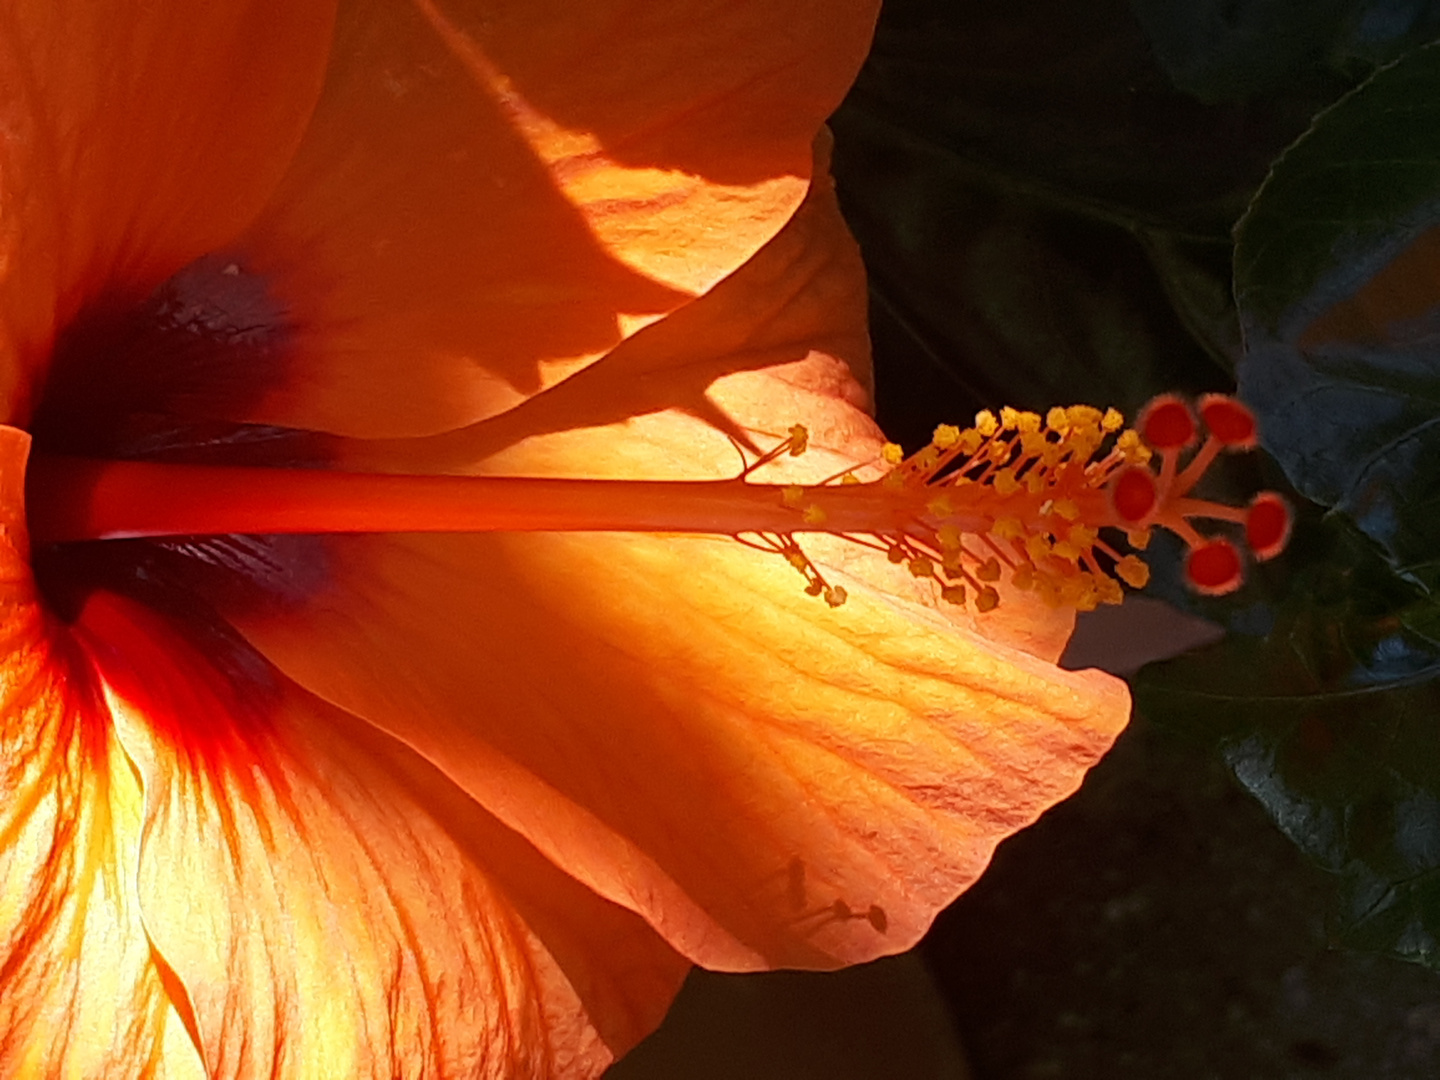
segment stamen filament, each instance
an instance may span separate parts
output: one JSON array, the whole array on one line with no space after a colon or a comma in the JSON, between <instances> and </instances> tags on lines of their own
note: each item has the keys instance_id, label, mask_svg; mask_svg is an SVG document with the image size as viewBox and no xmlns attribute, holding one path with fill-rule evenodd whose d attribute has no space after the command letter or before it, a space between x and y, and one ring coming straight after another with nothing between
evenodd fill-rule
<instances>
[{"instance_id":1,"label":"stamen filament","mask_svg":"<svg viewBox=\"0 0 1440 1080\"><path fill-rule=\"evenodd\" d=\"M806 507L818 507L823 526L810 528L781 498L782 486L749 482L743 476L724 480L664 481L370 474L272 468L228 467L92 460L37 455L31 459L27 486L29 526L34 543L211 534L550 531L623 531L710 534L827 532L903 536L917 509L878 482L806 488ZM957 515L977 533L989 528L988 514Z\"/></svg>"},{"instance_id":2,"label":"stamen filament","mask_svg":"<svg viewBox=\"0 0 1440 1080\"><path fill-rule=\"evenodd\" d=\"M1182 472L1175 478L1173 486L1169 489L1171 498L1177 498L1189 492L1210 467L1222 448L1220 440L1212 436L1207 440Z\"/></svg>"},{"instance_id":3,"label":"stamen filament","mask_svg":"<svg viewBox=\"0 0 1440 1080\"><path fill-rule=\"evenodd\" d=\"M546 531L787 532L795 530L796 514L782 504L775 489L738 480L675 482L342 473L329 471L108 462L36 456L30 463L27 514L35 543L204 534Z\"/></svg>"},{"instance_id":4,"label":"stamen filament","mask_svg":"<svg viewBox=\"0 0 1440 1080\"><path fill-rule=\"evenodd\" d=\"M1247 509L1242 507L1235 507L1206 500L1187 498L1176 498L1172 504L1174 515L1184 518L1195 517L1227 521L1242 524L1246 521Z\"/></svg>"}]
</instances>

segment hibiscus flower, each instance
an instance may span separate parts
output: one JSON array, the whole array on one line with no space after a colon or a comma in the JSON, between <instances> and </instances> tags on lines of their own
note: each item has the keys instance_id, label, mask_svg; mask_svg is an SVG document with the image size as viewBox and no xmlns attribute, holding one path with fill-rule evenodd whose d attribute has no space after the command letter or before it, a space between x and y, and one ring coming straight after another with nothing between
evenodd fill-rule
<instances>
[{"instance_id":1,"label":"hibiscus flower","mask_svg":"<svg viewBox=\"0 0 1440 1080\"><path fill-rule=\"evenodd\" d=\"M255 0L102 4L84 0L6 0L0 20L0 391L1 661L0 698L0 1073L17 1076L408 1077L593 1076L656 1025L691 963L727 970L840 966L909 948L939 909L980 874L998 841L1071 792L1125 723L1129 698L1113 678L1056 668L1074 613L1041 587L1018 588L934 538L978 588L966 604L912 543L881 535L888 489L875 479L894 455L869 418L863 275L826 179L822 123L860 64L875 5L824 0L629 3ZM938 455L975 437L971 428L897 471L900 496L924 494ZM741 474L729 509L683 502L697 491L636 481L718 481ZM543 483L484 488L486 478L580 478L559 502ZM300 489L314 495L306 521L274 519ZM525 496L499 532L493 517L503 490ZM430 533L455 506L475 520ZM1091 422L1061 412L1055 438Z\"/></svg>"}]
</instances>

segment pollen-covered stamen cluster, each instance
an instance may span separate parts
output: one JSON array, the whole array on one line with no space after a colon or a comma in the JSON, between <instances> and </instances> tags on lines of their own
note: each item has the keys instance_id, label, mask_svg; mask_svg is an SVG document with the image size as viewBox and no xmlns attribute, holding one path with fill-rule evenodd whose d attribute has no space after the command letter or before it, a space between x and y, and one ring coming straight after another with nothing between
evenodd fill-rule
<instances>
[{"instance_id":1,"label":"pollen-covered stamen cluster","mask_svg":"<svg viewBox=\"0 0 1440 1080\"><path fill-rule=\"evenodd\" d=\"M881 456L888 473L845 498L844 485L856 483L849 473L826 485L782 488L781 501L800 515L794 531L831 531L881 550L916 577L935 580L940 598L987 612L999 605L1001 579L1054 605L1087 610L1124 599L1121 582L1138 589L1147 583L1150 569L1134 551L1120 551L1100 535L1102 529L1118 530L1132 549L1143 551L1156 524L1178 534L1191 548L1186 571L1195 589L1216 594L1237 587L1243 573L1240 551L1231 541L1200 535L1190 519L1207 518L1243 523L1248 547L1261 560L1282 549L1290 526L1288 511L1280 497L1265 492L1246 509L1195 499L1188 494L1221 450L1254 446L1255 421L1239 402L1216 395L1202 399L1200 409L1210 436L1181 466L1187 450L1196 443L1197 425L1187 405L1172 397L1157 398L1142 414L1139 430L1126 430L1121 414L1084 405L1051 409L1045 416L1009 409L981 412L969 429L941 425L929 445L907 458L897 446L887 444ZM805 573L814 593L827 588L788 532L764 538ZM854 530L855 509L863 498L872 508L869 528ZM762 461L795 447L789 440Z\"/></svg>"},{"instance_id":2,"label":"pollen-covered stamen cluster","mask_svg":"<svg viewBox=\"0 0 1440 1080\"><path fill-rule=\"evenodd\" d=\"M1147 575L1140 560L1120 554L1099 536L1105 501L1098 496L1111 474L1129 464L1143 464L1149 454L1135 434L1124 432L1121 414L1081 405L1052 409L1045 415L1009 409L980 412L970 428L941 425L926 448L902 460L896 447L887 445L883 455L895 466L879 483L898 496L924 500L899 534L879 537L892 561L905 564L914 576L937 580L941 599L987 613L1000 603L997 584L1003 579L1054 604L1089 610L1101 603L1119 603L1123 592L1112 571L1139 587Z\"/></svg>"}]
</instances>

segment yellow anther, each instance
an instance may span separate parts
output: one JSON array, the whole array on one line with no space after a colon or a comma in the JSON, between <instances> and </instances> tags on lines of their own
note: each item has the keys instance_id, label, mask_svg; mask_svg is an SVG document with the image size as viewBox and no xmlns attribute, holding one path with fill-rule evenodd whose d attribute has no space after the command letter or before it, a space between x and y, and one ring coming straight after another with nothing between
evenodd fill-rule
<instances>
[{"instance_id":1,"label":"yellow anther","mask_svg":"<svg viewBox=\"0 0 1440 1080\"><path fill-rule=\"evenodd\" d=\"M1000 539L1010 539L1020 536L1024 530L1019 520L1013 517L997 519L991 529L992 534Z\"/></svg>"},{"instance_id":2,"label":"yellow anther","mask_svg":"<svg viewBox=\"0 0 1440 1080\"><path fill-rule=\"evenodd\" d=\"M964 605L966 598L966 590L963 585L955 584L942 587L940 594L942 600L949 603L959 606Z\"/></svg>"},{"instance_id":3,"label":"yellow anther","mask_svg":"<svg viewBox=\"0 0 1440 1080\"><path fill-rule=\"evenodd\" d=\"M935 576L934 562L925 556L916 556L907 562L907 567L912 575L918 578Z\"/></svg>"},{"instance_id":4,"label":"yellow anther","mask_svg":"<svg viewBox=\"0 0 1440 1080\"><path fill-rule=\"evenodd\" d=\"M893 491L897 491L902 490L905 486L906 478L903 472L896 470L888 473L883 477L881 483L886 490Z\"/></svg>"},{"instance_id":5,"label":"yellow anther","mask_svg":"<svg viewBox=\"0 0 1440 1080\"><path fill-rule=\"evenodd\" d=\"M1022 563L1013 570L1011 577L1011 584L1021 590L1030 590L1035 584L1037 579L1035 569L1028 563Z\"/></svg>"},{"instance_id":6,"label":"yellow anther","mask_svg":"<svg viewBox=\"0 0 1440 1080\"><path fill-rule=\"evenodd\" d=\"M1071 406L1067 410L1067 417L1071 427L1098 427L1103 419L1103 413L1099 409L1089 405L1080 404Z\"/></svg>"},{"instance_id":7,"label":"yellow anther","mask_svg":"<svg viewBox=\"0 0 1440 1080\"><path fill-rule=\"evenodd\" d=\"M887 557L890 563L897 565L906 561L909 556L905 549L900 546L894 546L887 549Z\"/></svg>"},{"instance_id":8,"label":"yellow anther","mask_svg":"<svg viewBox=\"0 0 1440 1080\"><path fill-rule=\"evenodd\" d=\"M1102 430L1109 434L1119 430L1124 424L1124 416L1116 409L1112 407L1106 410L1100 422Z\"/></svg>"},{"instance_id":9,"label":"yellow anther","mask_svg":"<svg viewBox=\"0 0 1440 1080\"><path fill-rule=\"evenodd\" d=\"M1031 457L1042 455L1050 444L1044 433L1038 430L1022 431L1020 438L1022 450L1025 455ZM1035 414L1022 414L1022 416L1032 416Z\"/></svg>"},{"instance_id":10,"label":"yellow anther","mask_svg":"<svg viewBox=\"0 0 1440 1080\"><path fill-rule=\"evenodd\" d=\"M808 430L804 425L796 424L789 428L789 455L794 456L800 456L805 452L808 446Z\"/></svg>"},{"instance_id":11,"label":"yellow anther","mask_svg":"<svg viewBox=\"0 0 1440 1080\"><path fill-rule=\"evenodd\" d=\"M1019 431L1024 434L1034 434L1039 432L1041 424L1041 417L1037 414L1029 411L1017 413L1016 424Z\"/></svg>"},{"instance_id":12,"label":"yellow anther","mask_svg":"<svg viewBox=\"0 0 1440 1080\"><path fill-rule=\"evenodd\" d=\"M933 468L940 462L940 452L932 445L927 445L915 455L912 460L921 469L927 471Z\"/></svg>"},{"instance_id":13,"label":"yellow anther","mask_svg":"<svg viewBox=\"0 0 1440 1080\"><path fill-rule=\"evenodd\" d=\"M1033 534L1026 538L1025 543L1026 551L1032 561L1038 563L1044 560L1053 551L1049 542L1044 536Z\"/></svg>"},{"instance_id":14,"label":"yellow anther","mask_svg":"<svg viewBox=\"0 0 1440 1080\"><path fill-rule=\"evenodd\" d=\"M1139 557L1132 554L1123 556L1115 565L1115 573L1127 584L1136 589L1144 588L1148 583L1150 576L1150 569Z\"/></svg>"},{"instance_id":15,"label":"yellow anther","mask_svg":"<svg viewBox=\"0 0 1440 1080\"><path fill-rule=\"evenodd\" d=\"M953 524L942 524L937 531L937 538L942 550L946 552L958 551L962 544L962 535L959 529Z\"/></svg>"},{"instance_id":16,"label":"yellow anther","mask_svg":"<svg viewBox=\"0 0 1440 1080\"><path fill-rule=\"evenodd\" d=\"M1150 448L1144 443L1138 432L1133 429L1127 429L1117 437L1116 448L1129 463L1142 464L1148 462L1152 455Z\"/></svg>"},{"instance_id":17,"label":"yellow anther","mask_svg":"<svg viewBox=\"0 0 1440 1080\"><path fill-rule=\"evenodd\" d=\"M841 477L840 482L843 486L858 485L862 482L851 472L846 472Z\"/></svg>"},{"instance_id":18,"label":"yellow anther","mask_svg":"<svg viewBox=\"0 0 1440 1080\"><path fill-rule=\"evenodd\" d=\"M1074 524L1068 529L1067 540L1083 549L1088 549L1094 544L1098 537L1098 532L1095 528L1081 524Z\"/></svg>"},{"instance_id":19,"label":"yellow anther","mask_svg":"<svg viewBox=\"0 0 1440 1080\"><path fill-rule=\"evenodd\" d=\"M1001 567L998 560L993 556L980 564L975 570L975 577L979 580L985 582L993 582L999 580L1001 573Z\"/></svg>"},{"instance_id":20,"label":"yellow anther","mask_svg":"<svg viewBox=\"0 0 1440 1080\"><path fill-rule=\"evenodd\" d=\"M782 503L786 506L792 508L799 508L805 497L805 489L797 485L790 485L783 488L781 492Z\"/></svg>"},{"instance_id":21,"label":"yellow anther","mask_svg":"<svg viewBox=\"0 0 1440 1080\"><path fill-rule=\"evenodd\" d=\"M882 447L880 456L883 462L891 466L899 465L904 460L904 452L902 447L898 444L886 442Z\"/></svg>"},{"instance_id":22,"label":"yellow anther","mask_svg":"<svg viewBox=\"0 0 1440 1080\"><path fill-rule=\"evenodd\" d=\"M1051 430L1063 435L1069 429L1070 424L1066 409L1059 406L1054 406L1046 413L1046 426Z\"/></svg>"},{"instance_id":23,"label":"yellow anther","mask_svg":"<svg viewBox=\"0 0 1440 1080\"><path fill-rule=\"evenodd\" d=\"M809 560L800 550L796 549L790 551L785 554L786 561L793 567L803 571L808 570L811 564Z\"/></svg>"},{"instance_id":24,"label":"yellow anther","mask_svg":"<svg viewBox=\"0 0 1440 1080\"><path fill-rule=\"evenodd\" d=\"M819 506L815 504L809 504L803 511L802 518L805 524L815 526L823 525L827 521L828 516L824 510Z\"/></svg>"},{"instance_id":25,"label":"yellow anther","mask_svg":"<svg viewBox=\"0 0 1440 1080\"><path fill-rule=\"evenodd\" d=\"M988 460L996 464L1002 464L1010 459L1013 449L1012 445L1007 441L996 441L991 444L987 453Z\"/></svg>"},{"instance_id":26,"label":"yellow anther","mask_svg":"<svg viewBox=\"0 0 1440 1080\"><path fill-rule=\"evenodd\" d=\"M1083 549L1069 540L1062 540L1057 542L1052 546L1051 550L1054 555L1072 562L1078 561L1082 553Z\"/></svg>"},{"instance_id":27,"label":"yellow anther","mask_svg":"<svg viewBox=\"0 0 1440 1080\"><path fill-rule=\"evenodd\" d=\"M1118 605L1123 602L1124 594L1120 584L1112 578L1105 576L1100 576L1095 579L1100 603L1108 605Z\"/></svg>"},{"instance_id":28,"label":"yellow anther","mask_svg":"<svg viewBox=\"0 0 1440 1080\"><path fill-rule=\"evenodd\" d=\"M848 592L841 586L830 586L824 589L823 597L826 603L832 608L837 608L843 605L848 599Z\"/></svg>"},{"instance_id":29,"label":"yellow anther","mask_svg":"<svg viewBox=\"0 0 1440 1080\"><path fill-rule=\"evenodd\" d=\"M1128 545L1138 551L1147 550L1152 537L1152 528L1146 528L1130 530L1126 533Z\"/></svg>"},{"instance_id":30,"label":"yellow anther","mask_svg":"<svg viewBox=\"0 0 1440 1080\"><path fill-rule=\"evenodd\" d=\"M1025 486L1027 491L1032 494L1038 494L1044 489L1045 485L1044 479L1037 470L1032 470L1027 473L1025 481Z\"/></svg>"},{"instance_id":31,"label":"yellow anther","mask_svg":"<svg viewBox=\"0 0 1440 1080\"><path fill-rule=\"evenodd\" d=\"M1067 521L1074 521L1078 518L1080 513L1078 505L1071 499L1061 499L1054 502L1051 512Z\"/></svg>"},{"instance_id":32,"label":"yellow anther","mask_svg":"<svg viewBox=\"0 0 1440 1080\"><path fill-rule=\"evenodd\" d=\"M933 516L939 518L950 517L955 511L955 506L948 494L943 493L928 501L926 505L927 511Z\"/></svg>"},{"instance_id":33,"label":"yellow anther","mask_svg":"<svg viewBox=\"0 0 1440 1080\"><path fill-rule=\"evenodd\" d=\"M996 474L992 483L993 488L1000 496L1009 496L1020 490L1020 484L1015 475L1014 468L1003 468Z\"/></svg>"},{"instance_id":34,"label":"yellow anther","mask_svg":"<svg viewBox=\"0 0 1440 1080\"><path fill-rule=\"evenodd\" d=\"M947 450L955 446L960 438L960 430L958 426L946 424L941 424L935 428L932 439L932 444L942 450Z\"/></svg>"},{"instance_id":35,"label":"yellow anther","mask_svg":"<svg viewBox=\"0 0 1440 1080\"><path fill-rule=\"evenodd\" d=\"M1058 591L1061 602L1070 606L1076 606L1087 592L1094 592L1093 587L1088 580L1088 575L1081 574L1065 577L1059 581Z\"/></svg>"},{"instance_id":36,"label":"yellow anther","mask_svg":"<svg viewBox=\"0 0 1440 1080\"><path fill-rule=\"evenodd\" d=\"M984 439L980 432L973 428L967 428L961 433L958 446L965 454L973 454L978 450Z\"/></svg>"},{"instance_id":37,"label":"yellow anther","mask_svg":"<svg viewBox=\"0 0 1440 1080\"><path fill-rule=\"evenodd\" d=\"M1048 575L1037 574L1033 583L1033 590L1046 606L1053 608L1060 608L1064 603L1061 587Z\"/></svg>"},{"instance_id":38,"label":"yellow anther","mask_svg":"<svg viewBox=\"0 0 1440 1080\"><path fill-rule=\"evenodd\" d=\"M976 414L974 427L981 436L988 438L994 435L999 429L999 424L994 414L989 410L982 410Z\"/></svg>"},{"instance_id":39,"label":"yellow anther","mask_svg":"<svg viewBox=\"0 0 1440 1080\"><path fill-rule=\"evenodd\" d=\"M1098 428L1092 425L1088 427L1078 427L1073 428L1067 440L1067 449L1078 461L1086 461L1093 455L1103 438Z\"/></svg>"},{"instance_id":40,"label":"yellow anther","mask_svg":"<svg viewBox=\"0 0 1440 1080\"><path fill-rule=\"evenodd\" d=\"M990 586L986 586L977 592L975 603L976 610L983 613L995 609L999 603L999 595L996 589Z\"/></svg>"},{"instance_id":41,"label":"yellow anther","mask_svg":"<svg viewBox=\"0 0 1440 1080\"><path fill-rule=\"evenodd\" d=\"M1012 407L1008 406L1004 406L1001 410L1000 415L1000 422L1002 430L1012 430L1018 428L1020 412Z\"/></svg>"}]
</instances>

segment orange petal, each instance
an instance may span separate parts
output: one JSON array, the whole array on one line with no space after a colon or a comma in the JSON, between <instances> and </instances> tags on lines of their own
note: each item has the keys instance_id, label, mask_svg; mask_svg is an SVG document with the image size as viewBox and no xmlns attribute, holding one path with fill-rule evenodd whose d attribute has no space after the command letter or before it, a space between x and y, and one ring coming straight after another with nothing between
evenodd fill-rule
<instances>
[{"instance_id":1,"label":"orange petal","mask_svg":"<svg viewBox=\"0 0 1440 1080\"><path fill-rule=\"evenodd\" d=\"M519 538L369 538L331 544L335 584L304 611L243 619L245 633L293 678L408 742L503 820L600 893L639 911L689 957L711 966L828 965L865 959L912 945L938 910L980 874L996 843L1071 792L1125 723L1129 705L1122 683L1097 673L1070 673L957 628L912 600L878 591L861 577L836 574L851 600L835 612L805 595L785 562L723 540L581 535ZM882 912L884 926L832 916L840 901L853 913Z\"/></svg>"},{"instance_id":2,"label":"orange petal","mask_svg":"<svg viewBox=\"0 0 1440 1080\"><path fill-rule=\"evenodd\" d=\"M468 470L504 471L512 465L530 473L548 471L533 448L522 461L495 457L499 452L524 439L616 423L651 412L679 409L705 419L712 429L701 434L714 449L706 475L732 475L736 459L724 436L753 441L736 419L717 409L711 393L717 380L739 372L773 368L809 356L816 348L844 362L825 376L811 370L815 400L796 401L782 374L768 385L779 433L789 426L780 414L842 416L825 407L839 394L862 410L869 407L870 358L866 316L866 281L858 250L840 215L828 169L830 137L823 129L813 148L815 177L802 205L774 238L702 299L637 332L593 364L500 415L428 438L351 446L353 456L336 467L424 472ZM878 430L868 416L852 409L843 414L843 426L814 429L816 444L845 445L855 438L877 439ZM636 478L639 474L622 464L603 474L587 468L580 475ZM666 466L656 477L679 477L683 472ZM617 451L625 442L622 432L608 440Z\"/></svg>"},{"instance_id":3,"label":"orange petal","mask_svg":"<svg viewBox=\"0 0 1440 1080\"><path fill-rule=\"evenodd\" d=\"M153 944L183 986L207 1066L215 1076L265 1075L277 1059L283 1077L386 1076L593 1076L656 1026L689 967L640 920L569 878L408 749L356 719L255 671L238 692L158 616L102 593L91 600L76 624L107 680L119 736L145 790L144 842L139 854L138 895ZM177 723L208 726L212 763L198 768L191 740L173 737Z\"/></svg>"},{"instance_id":4,"label":"orange petal","mask_svg":"<svg viewBox=\"0 0 1440 1080\"><path fill-rule=\"evenodd\" d=\"M909 947L938 910L979 875L997 843L1073 790L1128 718L1123 683L1099 673L1068 673L1010 643L1052 654L1068 633L1071 616L1025 606L1011 594L991 616L940 615L925 586L877 553L838 541L805 542L851 600L836 611L803 594L799 578L782 560L722 539L619 535L327 538L326 580L306 602L233 612L244 634L298 683L402 739L538 848L603 895L639 912L687 956L712 967L836 966ZM707 476L735 472L737 456L717 425L759 442L803 422L821 444L795 464L823 476L879 450L880 435L857 404L866 397L835 350L862 363L862 278L825 191L757 259L679 314L695 332L666 339L668 321L639 332L624 349L665 341L638 380L614 354L580 375L597 418L632 417L604 426L532 435L482 464L488 470L602 476ZM576 422L587 398L559 386L525 407L542 432ZM646 412L674 400L695 401L715 423L676 410ZM683 364L686 340L695 348L694 370ZM704 328L724 329L712 352Z\"/></svg>"},{"instance_id":5,"label":"orange petal","mask_svg":"<svg viewBox=\"0 0 1440 1080\"><path fill-rule=\"evenodd\" d=\"M93 594L69 630L47 624L29 588L20 515L25 437L5 428L0 433L1 578L0 630L7 647L0 722L0 1072L7 1076L315 1077L352 1076L594 1076L656 1025L689 967L640 920L562 873L405 747L288 685L251 655L242 680L231 681L162 617L110 593Z\"/></svg>"},{"instance_id":6,"label":"orange petal","mask_svg":"<svg viewBox=\"0 0 1440 1080\"><path fill-rule=\"evenodd\" d=\"M244 241L249 264L270 275L301 331L294 377L251 418L371 437L446 430L501 412L614 347L627 333L711 287L774 235L802 199L810 171L810 140L859 67L875 12L871 0L647 4L545 2L504 7L428 0L407 5L369 0L344 7L327 86L301 153L269 212Z\"/></svg>"},{"instance_id":7,"label":"orange petal","mask_svg":"<svg viewBox=\"0 0 1440 1080\"><path fill-rule=\"evenodd\" d=\"M141 914L134 876L141 840L142 794L132 769L108 728L98 686L82 656L44 619L31 588L23 541L23 468L29 440L11 428L0 434L0 632L6 669L0 688L0 1075L93 1078L138 1074L149 1065L166 1077L200 1076L200 1063L169 995L164 973L154 965Z\"/></svg>"},{"instance_id":8,"label":"orange petal","mask_svg":"<svg viewBox=\"0 0 1440 1080\"><path fill-rule=\"evenodd\" d=\"M334 0L216 0L204 3L97 4L82 0L19 0L0 19L0 86L6 137L0 150L0 170L4 175L0 235L0 367L4 420L24 418L57 330L90 305L131 302L191 259L234 238L263 205L289 161L319 92L333 21Z\"/></svg>"}]
</instances>

